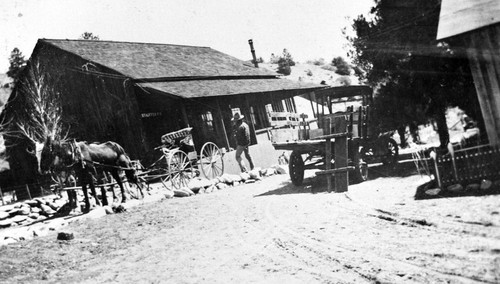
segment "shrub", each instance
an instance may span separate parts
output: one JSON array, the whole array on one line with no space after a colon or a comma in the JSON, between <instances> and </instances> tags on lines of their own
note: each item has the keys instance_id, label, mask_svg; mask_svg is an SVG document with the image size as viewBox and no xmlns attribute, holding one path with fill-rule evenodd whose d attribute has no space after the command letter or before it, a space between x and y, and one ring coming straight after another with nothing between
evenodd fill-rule
<instances>
[{"instance_id":1,"label":"shrub","mask_svg":"<svg viewBox=\"0 0 500 284\"><path fill-rule=\"evenodd\" d=\"M306 72L306 73L308 76L312 76L313 74L311 70L309 68Z\"/></svg>"},{"instance_id":2,"label":"shrub","mask_svg":"<svg viewBox=\"0 0 500 284\"><path fill-rule=\"evenodd\" d=\"M278 68L277 72L286 76L290 75L291 73L291 68L288 64L284 63L278 63Z\"/></svg>"},{"instance_id":3,"label":"shrub","mask_svg":"<svg viewBox=\"0 0 500 284\"><path fill-rule=\"evenodd\" d=\"M284 49L282 55L278 57L271 53L271 57L270 62L276 64L278 64L278 68L277 72L286 76L291 74L291 66L294 66L295 64L291 55L287 50L288 49Z\"/></svg>"},{"instance_id":4,"label":"shrub","mask_svg":"<svg viewBox=\"0 0 500 284\"><path fill-rule=\"evenodd\" d=\"M335 82L335 85L340 86L350 86L352 82L351 83L351 79L347 76L343 76L339 77Z\"/></svg>"},{"instance_id":5,"label":"shrub","mask_svg":"<svg viewBox=\"0 0 500 284\"><path fill-rule=\"evenodd\" d=\"M339 56L340 57L335 57L332 61L332 65L336 67L337 69L335 72L340 75L350 75L351 71L351 67L349 65L343 58Z\"/></svg>"},{"instance_id":6,"label":"shrub","mask_svg":"<svg viewBox=\"0 0 500 284\"><path fill-rule=\"evenodd\" d=\"M318 58L320 59L316 59L307 61L308 64L312 64L318 66L320 66L325 65L325 61L324 58Z\"/></svg>"},{"instance_id":7,"label":"shrub","mask_svg":"<svg viewBox=\"0 0 500 284\"><path fill-rule=\"evenodd\" d=\"M256 59L257 63L264 63L264 61L262 57L260 57ZM251 59L253 60L251 60L252 64L255 64L255 60Z\"/></svg>"}]
</instances>

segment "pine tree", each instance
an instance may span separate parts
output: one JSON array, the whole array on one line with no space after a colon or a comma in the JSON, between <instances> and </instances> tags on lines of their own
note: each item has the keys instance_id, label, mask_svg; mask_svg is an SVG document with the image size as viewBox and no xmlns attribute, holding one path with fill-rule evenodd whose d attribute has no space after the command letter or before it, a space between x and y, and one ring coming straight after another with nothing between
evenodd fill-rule
<instances>
[{"instance_id":1,"label":"pine tree","mask_svg":"<svg viewBox=\"0 0 500 284\"><path fill-rule=\"evenodd\" d=\"M9 60L10 65L6 75L8 76L14 80L14 83L16 83L18 79L20 74L26 65L27 62L22 54L22 53L17 47L12 50Z\"/></svg>"}]
</instances>

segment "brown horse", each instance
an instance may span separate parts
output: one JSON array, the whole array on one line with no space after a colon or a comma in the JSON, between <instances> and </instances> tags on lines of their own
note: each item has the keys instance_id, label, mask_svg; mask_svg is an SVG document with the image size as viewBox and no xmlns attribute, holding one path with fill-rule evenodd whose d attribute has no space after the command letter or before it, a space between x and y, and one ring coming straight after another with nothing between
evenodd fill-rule
<instances>
[{"instance_id":1,"label":"brown horse","mask_svg":"<svg viewBox=\"0 0 500 284\"><path fill-rule=\"evenodd\" d=\"M64 169L69 169L74 170L81 184L85 199L86 211L90 210L90 205L87 190L87 184L90 187L97 204L100 205L96 194L93 177L97 172L96 167L111 174L121 189L122 199L122 203L126 202L125 190L119 174L120 170L124 170L128 181L136 184L143 196L142 188L138 181L135 169L131 168L131 162L124 150L119 144L110 141L103 143L91 143L71 141L55 141L48 138L45 143L41 153L40 164L40 170L42 173Z\"/></svg>"}]
</instances>

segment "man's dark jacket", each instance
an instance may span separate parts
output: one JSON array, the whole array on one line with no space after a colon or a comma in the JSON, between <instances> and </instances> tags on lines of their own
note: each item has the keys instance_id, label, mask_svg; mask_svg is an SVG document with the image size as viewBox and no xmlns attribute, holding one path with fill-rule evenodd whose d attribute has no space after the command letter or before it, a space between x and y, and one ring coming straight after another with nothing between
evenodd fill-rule
<instances>
[{"instance_id":1,"label":"man's dark jacket","mask_svg":"<svg viewBox=\"0 0 500 284\"><path fill-rule=\"evenodd\" d=\"M237 145L242 146L249 146L250 144L250 133L248 124L247 124L244 122L242 122L238 127L237 125L236 134L236 139Z\"/></svg>"}]
</instances>

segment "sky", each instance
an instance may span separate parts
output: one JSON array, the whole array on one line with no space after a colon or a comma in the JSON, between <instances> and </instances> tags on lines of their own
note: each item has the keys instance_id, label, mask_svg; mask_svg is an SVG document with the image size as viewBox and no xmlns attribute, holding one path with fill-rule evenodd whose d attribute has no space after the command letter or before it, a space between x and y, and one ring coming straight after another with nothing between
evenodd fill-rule
<instances>
[{"instance_id":1,"label":"sky","mask_svg":"<svg viewBox=\"0 0 500 284\"><path fill-rule=\"evenodd\" d=\"M251 56L248 40L253 39L256 56L268 61L272 53L280 55L285 47L290 52L295 61L301 62L321 58L329 61L336 56L346 57L345 47L346 42L341 32L344 27L350 27L353 19L362 14L367 14L374 0L0 0L0 73L4 73L8 70L10 53L16 47L20 49L27 60L39 38L58 39L77 39L85 32L91 32L102 40L157 43L202 46L207 46L240 59L249 60Z\"/></svg>"}]
</instances>

